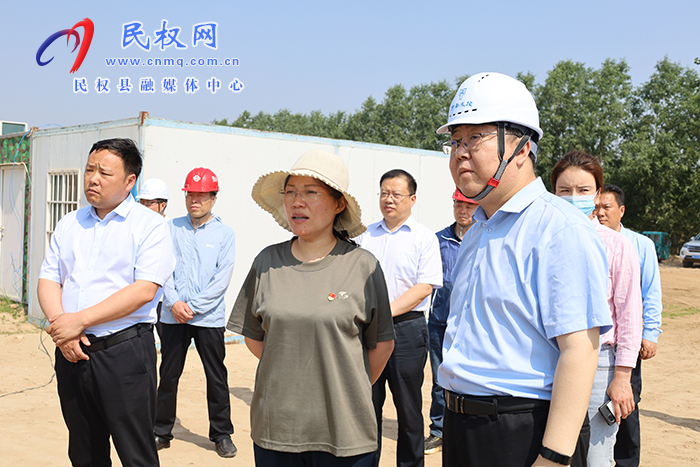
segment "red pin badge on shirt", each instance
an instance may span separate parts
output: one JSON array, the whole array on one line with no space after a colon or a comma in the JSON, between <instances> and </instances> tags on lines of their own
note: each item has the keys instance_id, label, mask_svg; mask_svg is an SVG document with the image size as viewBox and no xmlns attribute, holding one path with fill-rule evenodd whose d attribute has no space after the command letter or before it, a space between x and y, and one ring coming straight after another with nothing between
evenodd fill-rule
<instances>
[{"instance_id":1,"label":"red pin badge on shirt","mask_svg":"<svg viewBox=\"0 0 700 467\"><path fill-rule=\"evenodd\" d=\"M334 293L329 293L328 298L329 301L331 301L335 300L336 296Z\"/></svg>"}]
</instances>

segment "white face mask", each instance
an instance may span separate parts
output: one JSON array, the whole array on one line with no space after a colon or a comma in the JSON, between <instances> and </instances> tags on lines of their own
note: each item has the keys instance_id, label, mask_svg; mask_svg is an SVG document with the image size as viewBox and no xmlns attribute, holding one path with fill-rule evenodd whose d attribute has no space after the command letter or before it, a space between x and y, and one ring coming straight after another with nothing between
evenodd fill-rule
<instances>
[{"instance_id":1,"label":"white face mask","mask_svg":"<svg viewBox=\"0 0 700 467\"><path fill-rule=\"evenodd\" d=\"M595 208L595 195L586 195L582 196L561 196L560 198L567 201L572 204L580 210L587 216L590 216Z\"/></svg>"}]
</instances>

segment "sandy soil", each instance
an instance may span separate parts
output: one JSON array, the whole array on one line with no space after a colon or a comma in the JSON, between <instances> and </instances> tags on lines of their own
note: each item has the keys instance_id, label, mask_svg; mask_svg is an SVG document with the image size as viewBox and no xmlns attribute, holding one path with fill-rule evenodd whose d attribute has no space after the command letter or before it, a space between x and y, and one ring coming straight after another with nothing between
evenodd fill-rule
<instances>
[{"instance_id":1,"label":"sandy soil","mask_svg":"<svg viewBox=\"0 0 700 467\"><path fill-rule=\"evenodd\" d=\"M664 467L700 465L700 374L698 362L700 358L700 313L694 311L700 308L700 268L683 269L677 259L663 263L661 271L665 305L663 334L660 339L658 356L643 365L643 399L640 405L642 429L642 465ZM54 347L46 335L30 325L13 320L5 315L0 320L0 466L70 466L67 454L67 431L60 411L52 365ZM170 449L160 451L162 466L206 465L210 466L253 465L252 444L250 439L249 414L256 360L243 345L227 345L227 361L235 433L233 439L239 451L235 459L220 459L208 439L204 375L197 353L191 350L181 382L178 411L179 422L174 431L175 438ZM396 425L392 404L387 401L382 466L394 466ZM429 367L426 367L426 383L423 390L427 434L429 399ZM440 453L425 457L427 467L441 465ZM121 465L113 452L114 465Z\"/></svg>"}]
</instances>

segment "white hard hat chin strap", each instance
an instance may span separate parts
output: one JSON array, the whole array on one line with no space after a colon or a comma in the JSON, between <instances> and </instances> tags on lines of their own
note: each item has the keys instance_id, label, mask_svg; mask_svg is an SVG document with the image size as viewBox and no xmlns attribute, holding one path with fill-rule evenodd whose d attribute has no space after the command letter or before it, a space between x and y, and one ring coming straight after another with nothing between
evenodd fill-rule
<instances>
[{"instance_id":1,"label":"white hard hat chin strap","mask_svg":"<svg viewBox=\"0 0 700 467\"><path fill-rule=\"evenodd\" d=\"M505 147L505 122L497 122L498 130L498 152L500 163L495 175L491 178L484 189L474 197L466 197L474 201L479 201L485 197L495 188L499 185L502 176L507 166L526 144L530 139L530 135L524 133L509 159L505 160L504 157L506 148Z\"/></svg>"}]
</instances>

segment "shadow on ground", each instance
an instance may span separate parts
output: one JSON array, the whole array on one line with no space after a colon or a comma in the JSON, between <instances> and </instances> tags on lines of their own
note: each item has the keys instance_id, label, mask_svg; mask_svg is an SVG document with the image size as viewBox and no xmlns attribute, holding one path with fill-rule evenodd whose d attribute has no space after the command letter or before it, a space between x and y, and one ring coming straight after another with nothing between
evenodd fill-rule
<instances>
[{"instance_id":1,"label":"shadow on ground","mask_svg":"<svg viewBox=\"0 0 700 467\"><path fill-rule=\"evenodd\" d=\"M700 420L673 416L660 412L649 410L640 409L640 415L647 417L652 417L667 423L674 425L691 429L700 432Z\"/></svg>"},{"instance_id":2,"label":"shadow on ground","mask_svg":"<svg viewBox=\"0 0 700 467\"><path fill-rule=\"evenodd\" d=\"M253 391L246 387L230 387L229 390L230 394L243 402L250 407L253 395Z\"/></svg>"},{"instance_id":3,"label":"shadow on ground","mask_svg":"<svg viewBox=\"0 0 700 467\"><path fill-rule=\"evenodd\" d=\"M173 443L182 441L187 442L208 450L215 450L214 443L210 441L207 437L202 436L192 432L187 428L181 425L179 418L177 418L172 432L174 438Z\"/></svg>"}]
</instances>

